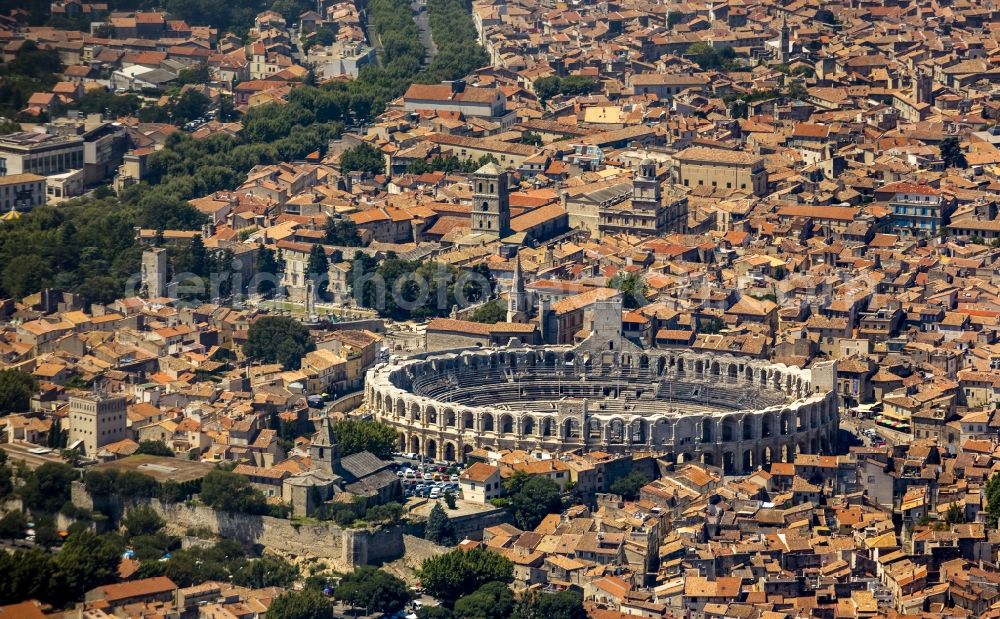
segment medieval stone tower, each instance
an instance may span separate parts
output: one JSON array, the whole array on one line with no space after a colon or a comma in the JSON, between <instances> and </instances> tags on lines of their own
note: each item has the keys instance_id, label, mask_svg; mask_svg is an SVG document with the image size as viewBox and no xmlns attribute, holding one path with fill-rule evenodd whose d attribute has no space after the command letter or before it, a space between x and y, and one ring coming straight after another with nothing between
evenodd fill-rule
<instances>
[{"instance_id":1,"label":"medieval stone tower","mask_svg":"<svg viewBox=\"0 0 1000 619\"><path fill-rule=\"evenodd\" d=\"M499 238L507 236L510 230L510 218L508 180L506 172L502 172L493 162L486 164L476 171L473 177L473 202L471 231Z\"/></svg>"},{"instance_id":2,"label":"medieval stone tower","mask_svg":"<svg viewBox=\"0 0 1000 619\"><path fill-rule=\"evenodd\" d=\"M160 298L167 295L167 266L168 254L165 248L152 248L143 252L141 260L141 283L147 298Z\"/></svg>"}]
</instances>

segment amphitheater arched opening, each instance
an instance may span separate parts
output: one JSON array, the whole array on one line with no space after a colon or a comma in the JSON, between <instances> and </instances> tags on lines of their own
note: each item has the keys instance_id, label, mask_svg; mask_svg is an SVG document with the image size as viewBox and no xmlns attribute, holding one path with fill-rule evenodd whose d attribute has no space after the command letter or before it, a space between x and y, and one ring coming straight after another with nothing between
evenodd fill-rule
<instances>
[{"instance_id":1,"label":"amphitheater arched opening","mask_svg":"<svg viewBox=\"0 0 1000 619\"><path fill-rule=\"evenodd\" d=\"M542 436L547 437L552 436L553 432L553 419L546 417L542 422Z\"/></svg>"},{"instance_id":2,"label":"amphitheater arched opening","mask_svg":"<svg viewBox=\"0 0 1000 619\"><path fill-rule=\"evenodd\" d=\"M425 455L429 458L434 459L438 459L437 444L436 440L432 439L427 439L425 443Z\"/></svg>"},{"instance_id":3,"label":"amphitheater arched opening","mask_svg":"<svg viewBox=\"0 0 1000 619\"><path fill-rule=\"evenodd\" d=\"M613 444L622 443L624 439L624 425L621 419L613 419L608 426L608 434L607 438L609 442Z\"/></svg>"},{"instance_id":4,"label":"amphitheater arched opening","mask_svg":"<svg viewBox=\"0 0 1000 619\"><path fill-rule=\"evenodd\" d=\"M467 430L474 430L475 426L475 418L472 412L468 411L464 411L462 415L462 429Z\"/></svg>"},{"instance_id":5,"label":"amphitheater arched opening","mask_svg":"<svg viewBox=\"0 0 1000 619\"><path fill-rule=\"evenodd\" d=\"M535 426L536 426L534 417L527 415L522 418L522 435L529 436L535 434Z\"/></svg>"},{"instance_id":6,"label":"amphitheater arched opening","mask_svg":"<svg viewBox=\"0 0 1000 619\"><path fill-rule=\"evenodd\" d=\"M485 413L483 416L483 425L482 430L485 432L494 432L494 419L493 415L489 413Z\"/></svg>"},{"instance_id":7,"label":"amphitheater arched opening","mask_svg":"<svg viewBox=\"0 0 1000 619\"><path fill-rule=\"evenodd\" d=\"M725 451L723 454L723 470L725 474L730 475L737 473L736 462L736 458L734 453L730 451Z\"/></svg>"},{"instance_id":8,"label":"amphitheater arched opening","mask_svg":"<svg viewBox=\"0 0 1000 619\"><path fill-rule=\"evenodd\" d=\"M701 443L712 443L715 439L715 422L710 418L704 418L701 423Z\"/></svg>"},{"instance_id":9,"label":"amphitheater arched opening","mask_svg":"<svg viewBox=\"0 0 1000 619\"><path fill-rule=\"evenodd\" d=\"M451 442L447 442L444 446L444 457L443 459L449 462L453 462L456 461L456 451L455 444Z\"/></svg>"},{"instance_id":10,"label":"amphitheater arched opening","mask_svg":"<svg viewBox=\"0 0 1000 619\"><path fill-rule=\"evenodd\" d=\"M504 435L513 433L514 424L513 417L509 414L503 414L500 419L500 434Z\"/></svg>"},{"instance_id":11,"label":"amphitheater arched opening","mask_svg":"<svg viewBox=\"0 0 1000 619\"><path fill-rule=\"evenodd\" d=\"M721 440L724 442L729 442L737 440L738 434L738 425L736 421L733 417L729 416L724 418L722 424L722 433Z\"/></svg>"},{"instance_id":12,"label":"amphitheater arched opening","mask_svg":"<svg viewBox=\"0 0 1000 619\"><path fill-rule=\"evenodd\" d=\"M563 438L568 439L580 439L580 428L579 423L576 419L570 418L563 423Z\"/></svg>"}]
</instances>

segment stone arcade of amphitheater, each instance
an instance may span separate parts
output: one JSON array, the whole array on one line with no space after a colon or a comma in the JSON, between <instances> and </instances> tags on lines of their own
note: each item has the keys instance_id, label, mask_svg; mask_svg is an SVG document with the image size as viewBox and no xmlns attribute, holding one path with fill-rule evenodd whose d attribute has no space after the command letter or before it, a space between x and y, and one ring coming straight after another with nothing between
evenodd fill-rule
<instances>
[{"instance_id":1,"label":"stone arcade of amphitheater","mask_svg":"<svg viewBox=\"0 0 1000 619\"><path fill-rule=\"evenodd\" d=\"M599 346L593 337L577 347L511 347L430 353L377 366L368 373L365 396L368 408L378 419L399 429L400 450L416 452L440 460L458 460L474 448L488 446L557 452L583 449L613 452L655 451L676 462L697 461L719 467L731 474L745 473L774 461L788 461L794 453L834 453L838 422L834 362L817 364L810 370L728 355L703 354L687 350L644 350L608 341Z\"/></svg>"}]
</instances>

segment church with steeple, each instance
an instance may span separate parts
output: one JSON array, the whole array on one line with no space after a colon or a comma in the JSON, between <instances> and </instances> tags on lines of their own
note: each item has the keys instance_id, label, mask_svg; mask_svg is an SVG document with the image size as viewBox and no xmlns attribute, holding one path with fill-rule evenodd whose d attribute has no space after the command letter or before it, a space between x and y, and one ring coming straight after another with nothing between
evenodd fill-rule
<instances>
[{"instance_id":1,"label":"church with steeple","mask_svg":"<svg viewBox=\"0 0 1000 619\"><path fill-rule=\"evenodd\" d=\"M515 258L515 262L511 288L509 292L507 306L507 322L514 323L523 323L528 322L530 315L529 297L526 291L520 256L518 254Z\"/></svg>"}]
</instances>

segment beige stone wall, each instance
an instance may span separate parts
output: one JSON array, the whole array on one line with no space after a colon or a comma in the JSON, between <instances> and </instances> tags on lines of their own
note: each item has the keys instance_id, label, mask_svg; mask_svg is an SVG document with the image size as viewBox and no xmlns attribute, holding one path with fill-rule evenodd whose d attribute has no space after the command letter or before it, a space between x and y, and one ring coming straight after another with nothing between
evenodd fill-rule
<instances>
[{"instance_id":1,"label":"beige stone wall","mask_svg":"<svg viewBox=\"0 0 1000 619\"><path fill-rule=\"evenodd\" d=\"M280 555L323 559L338 569L349 570L358 565L381 563L399 558L403 554L402 528L398 525L372 531L365 529L344 529L331 522L297 523L291 520L270 517L220 512L204 506L182 503L170 504L155 500L142 501L157 511L166 522L168 531L173 534L184 535L189 529L204 528L221 537L235 540L247 545L260 545ZM81 483L76 482L72 494L74 505L93 509L94 502ZM113 522L122 516L126 508L116 505L101 505L103 511L111 511Z\"/></svg>"}]
</instances>

